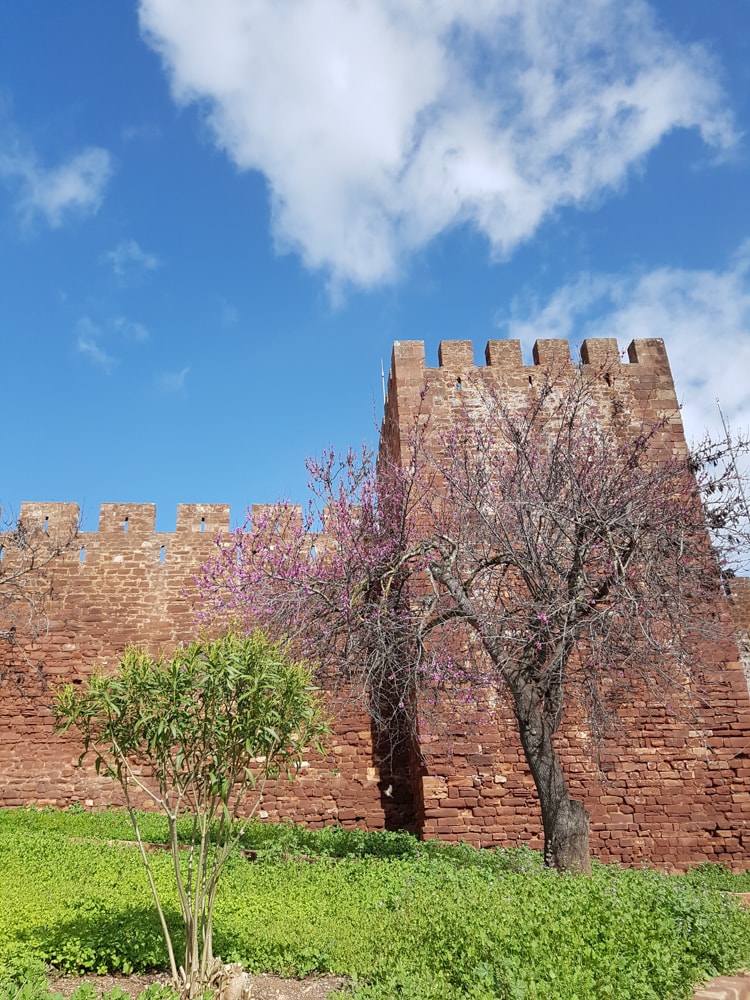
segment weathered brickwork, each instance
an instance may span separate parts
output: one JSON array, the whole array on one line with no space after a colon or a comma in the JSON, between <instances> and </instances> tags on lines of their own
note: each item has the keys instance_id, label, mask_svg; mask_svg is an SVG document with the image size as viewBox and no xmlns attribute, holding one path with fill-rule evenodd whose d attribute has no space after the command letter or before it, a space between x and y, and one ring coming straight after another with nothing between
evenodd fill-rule
<instances>
[{"instance_id":1,"label":"weathered brickwork","mask_svg":"<svg viewBox=\"0 0 750 1000\"><path fill-rule=\"evenodd\" d=\"M736 644L732 642L705 650L702 690L708 693L708 705L688 724L679 723L648 703L632 704L621 713L622 730L595 764L585 735L570 718L560 743L572 796L583 799L591 816L592 848L602 859L630 863L642 859L680 866L703 858L743 865L750 842L750 702ZM438 719L434 735L421 734L425 773L418 782L418 816L423 834L482 843L524 843L541 848L541 816L510 711L490 727L482 710L474 716L467 712L459 724ZM403 342L394 344L384 425L384 446L405 459L413 423L421 420L435 436L451 427L458 411L480 406L481 388L489 381L510 406L523 406L549 369L563 379L574 368L566 340L537 340L533 365L524 365L519 341L488 342L483 366L475 367L471 341L442 342L438 368L427 367L422 342ZM625 362L614 339L596 339L582 344L581 362L596 381L600 413L625 433L665 420L656 448L665 457L684 453L686 444L667 355L662 340L636 340L630 345ZM735 602L722 613L732 612L750 628L750 581L737 581Z\"/></svg>"},{"instance_id":2,"label":"weathered brickwork","mask_svg":"<svg viewBox=\"0 0 750 1000\"><path fill-rule=\"evenodd\" d=\"M0 698L0 805L86 803L99 808L116 801L111 783L76 765L76 742L54 735L49 688L61 679L83 680L94 664L111 665L128 642L136 641L153 651L168 650L195 633L193 572L211 553L217 534L230 528L226 505L180 505L175 532L156 532L154 505L103 504L98 531L86 532L48 568L53 591L46 603L47 626L35 640L22 640L18 648L0 642L0 667L6 675ZM594 764L585 733L570 722L561 744L572 793L584 800L592 818L592 848L604 860L647 861L678 866L707 859L743 866L750 841L750 698L736 645L706 650L704 690L710 694L699 718L688 725L673 720L646 704L632 704L623 712L622 731ZM391 770L380 767L368 719L341 694L330 704L336 722L329 756L311 755L295 783L266 793L263 810L273 819L286 816L315 825L332 821L372 828L412 825L426 835L486 844L540 844L541 822L533 788L510 713L495 705L491 727L481 709L441 721ZM384 445L399 454L418 412L437 430L450 426L455 406L470 404L476 373L470 341L442 342L438 368L427 368L421 342L395 344L383 428ZM621 361L614 340L597 340L584 343L581 362L601 372L602 411L626 428L667 416L660 446L666 455L685 449L684 438L667 357L661 340L638 340L629 348L629 364ZM481 375L496 381L511 403L533 390L543 367L570 364L568 342L546 340L536 344L533 365L524 366L517 341L490 341ZM71 504L24 504L20 515L25 522L45 523L51 538L78 516ZM747 633L750 629L750 581L736 580L730 610ZM23 684L14 681L14 667L24 675Z\"/></svg>"},{"instance_id":3,"label":"weathered brickwork","mask_svg":"<svg viewBox=\"0 0 750 1000\"><path fill-rule=\"evenodd\" d=\"M15 650L0 642L6 677L0 698L0 805L88 803L99 808L117 800L111 782L76 766L78 751L74 739L55 736L49 691L60 679L82 680L94 664L111 665L128 642L137 642L155 654L195 635L192 576L213 551L217 533L229 530L229 508L225 505L179 505L175 533L155 532L155 505L106 504L101 507L99 530L79 533L76 544L51 565L52 595L45 606L49 621L38 639ZM328 757L310 756L292 788L281 782L276 790L267 788L262 808L272 819L288 815L312 824L335 821L382 827L384 818L368 718L344 700L333 706L337 727ZM24 504L19 515L27 523L46 524L51 537L78 516L76 505ZM14 665L23 672L23 684L14 681ZM43 667L44 690L34 667Z\"/></svg>"},{"instance_id":4,"label":"weathered brickwork","mask_svg":"<svg viewBox=\"0 0 750 1000\"><path fill-rule=\"evenodd\" d=\"M750 688L750 578L737 578L732 580L730 585L732 612L737 628L737 635L740 657L748 683Z\"/></svg>"}]
</instances>

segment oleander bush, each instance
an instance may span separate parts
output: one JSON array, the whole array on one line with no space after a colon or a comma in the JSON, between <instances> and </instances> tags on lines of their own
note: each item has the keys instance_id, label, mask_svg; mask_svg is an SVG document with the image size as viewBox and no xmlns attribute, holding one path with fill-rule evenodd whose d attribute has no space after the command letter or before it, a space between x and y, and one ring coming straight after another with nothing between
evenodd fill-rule
<instances>
[{"instance_id":1,"label":"oleander bush","mask_svg":"<svg viewBox=\"0 0 750 1000\"><path fill-rule=\"evenodd\" d=\"M55 692L54 707L58 730L77 732L83 757L92 755L96 771L112 779L121 791L146 874L165 947L173 984L184 1000L196 1000L222 983L226 965L214 949L213 918L217 890L224 868L261 801L267 780L293 779L309 749L324 750L322 742L328 733L328 723L310 663L293 660L286 642L273 642L258 630L247 636L232 630L217 638L201 637L170 655L154 658L145 650L129 645L112 672L97 668L81 686L67 681ZM174 883L182 919L181 948L177 949L166 911L167 901L175 895L159 888L132 796L144 793L167 822ZM118 940L140 936L144 955L149 953L151 935L145 914L136 927L116 926ZM187 851L183 850L186 829L190 830ZM103 913L99 923L106 927L109 918Z\"/></svg>"},{"instance_id":2,"label":"oleander bush","mask_svg":"<svg viewBox=\"0 0 750 1000\"><path fill-rule=\"evenodd\" d=\"M750 963L750 918L726 891L748 889L748 875L734 875L716 865L704 865L683 876L596 864L591 878L564 876L544 868L539 855L526 849L479 852L468 846L420 842L405 834L375 834L331 828L312 832L286 824L256 824L246 832L243 846L254 853L230 856L218 895L215 918L216 944L227 961L241 961L248 969L294 975L330 971L352 978L354 995L362 1000L452 1000L459 997L474 1000L653 1000L688 997L697 981ZM0 811L0 970L0 982L18 981L25 963L39 972L39 961L77 972L130 971L166 967L167 958L141 864L123 816L115 811L91 815L75 811ZM153 870L166 899L167 918L178 938L181 922L167 850L153 853ZM166 843L166 833L155 817L144 818L152 843ZM38 1000L27 982L26 994L8 993L7 1000Z\"/></svg>"}]
</instances>

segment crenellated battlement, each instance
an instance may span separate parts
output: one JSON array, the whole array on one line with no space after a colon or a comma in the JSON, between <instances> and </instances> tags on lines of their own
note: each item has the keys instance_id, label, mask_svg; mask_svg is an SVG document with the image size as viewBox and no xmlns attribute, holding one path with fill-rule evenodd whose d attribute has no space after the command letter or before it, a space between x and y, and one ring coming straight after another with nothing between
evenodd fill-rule
<instances>
[{"instance_id":1,"label":"crenellated battlement","mask_svg":"<svg viewBox=\"0 0 750 1000\"><path fill-rule=\"evenodd\" d=\"M89 563L92 556L101 558L111 554L120 562L127 553L147 555L152 552L151 562L167 563L172 553L181 553L183 557L194 551L197 557L206 558L218 535L230 532L230 506L226 504L177 504L176 531L157 531L156 526L156 505L145 503L101 503L97 529L89 531L75 530L80 521L79 504L63 502L22 502L18 521L39 532L49 535L50 543L76 535L60 554L61 558L74 559L82 564ZM272 515L276 520L275 530L282 534L288 530L301 528L303 521L302 505L296 504L280 505L274 504L253 504L251 525L256 526ZM320 533L312 532L310 536L311 544L321 539ZM0 531L0 546L11 533ZM326 514L324 510L323 520L325 526Z\"/></svg>"},{"instance_id":2,"label":"crenellated battlement","mask_svg":"<svg viewBox=\"0 0 750 1000\"><path fill-rule=\"evenodd\" d=\"M439 346L437 368L426 365L424 341L394 342L381 442L396 455L401 453L416 414L420 414L436 428L445 427L455 419L455 407L467 405L469 392L488 384L505 397L510 406L523 406L525 401L547 375L560 381L574 373L587 373L616 410L632 426L658 423L665 419L669 429L664 442L665 451L679 451L685 447L677 399L664 341L657 338L633 340L625 352L620 352L615 338L589 338L581 344L577 361L572 358L570 343L563 339L538 339L533 346L532 364L524 364L520 340L489 340L485 346L485 365L475 363L472 341L466 340L442 341Z\"/></svg>"},{"instance_id":3,"label":"crenellated battlement","mask_svg":"<svg viewBox=\"0 0 750 1000\"><path fill-rule=\"evenodd\" d=\"M230 507L226 504L177 504L176 532L156 532L156 505L145 503L101 503L98 528L95 532L80 532L80 537L87 537L99 533L107 534L146 535L154 533L159 535L180 534L187 532L216 534L221 531L230 530ZM80 509L78 504L63 502L22 502L19 518L24 524L45 530L67 529L80 521Z\"/></svg>"},{"instance_id":4,"label":"crenellated battlement","mask_svg":"<svg viewBox=\"0 0 750 1000\"><path fill-rule=\"evenodd\" d=\"M71 533L79 522L80 514L78 503L59 503L25 502L21 506L19 520L30 529L38 530L48 533L52 536Z\"/></svg>"},{"instance_id":5,"label":"crenellated battlement","mask_svg":"<svg viewBox=\"0 0 750 1000\"><path fill-rule=\"evenodd\" d=\"M301 528L303 520L302 506L298 504L286 504L282 506L275 504L253 504L251 508L251 528L255 528L260 524L271 518L275 519L274 529L282 535L287 529L297 529Z\"/></svg>"},{"instance_id":6,"label":"crenellated battlement","mask_svg":"<svg viewBox=\"0 0 750 1000\"><path fill-rule=\"evenodd\" d=\"M182 573L186 566L192 566L194 571L209 555L217 535L230 530L230 507L226 504L179 504L177 508L176 531L156 531L156 505L140 503L101 503L97 530L90 531L76 530L80 522L80 507L74 503L44 502L23 502L20 509L19 521L37 533L37 544L48 536L50 546L59 549L59 559L66 564L77 563L83 571L93 567L110 564L136 565L144 569L152 566L161 579L171 567ZM0 548L6 541L9 559L17 558L15 546L10 544L10 532L0 532Z\"/></svg>"},{"instance_id":7,"label":"crenellated battlement","mask_svg":"<svg viewBox=\"0 0 750 1000\"><path fill-rule=\"evenodd\" d=\"M524 365L520 340L488 340L485 349L485 366L475 364L472 340L445 340L440 342L438 349L438 369L431 368L426 365L424 341L396 341L393 346L391 376L403 369L426 372L449 368L451 372L459 370L468 375L474 369L491 368L494 375L516 375L520 370L554 366L573 361L569 341L562 339L538 339L533 346L533 365ZM649 368L656 374L671 374L664 341L660 338L634 339L627 348L627 362L623 357L615 338L589 338L582 342L579 353L581 365L639 365L639 375L645 374L644 369Z\"/></svg>"}]
</instances>

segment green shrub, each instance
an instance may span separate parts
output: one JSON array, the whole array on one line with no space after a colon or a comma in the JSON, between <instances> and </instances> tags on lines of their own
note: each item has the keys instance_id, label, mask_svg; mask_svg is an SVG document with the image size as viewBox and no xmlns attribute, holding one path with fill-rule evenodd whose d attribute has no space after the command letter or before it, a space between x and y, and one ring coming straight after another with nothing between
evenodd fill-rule
<instances>
[{"instance_id":1,"label":"green shrub","mask_svg":"<svg viewBox=\"0 0 750 1000\"><path fill-rule=\"evenodd\" d=\"M247 636L231 631L216 639L204 637L176 650L169 658L154 658L145 650L127 646L114 672L96 670L80 688L69 682L58 688L53 702L59 730L77 730L83 757L91 753L97 772L111 778L121 789L147 876L167 954L172 980L187 1000L193 1000L218 981L224 964L213 948L213 916L217 887L226 861L237 846L248 820L236 821L246 808L257 809L267 779L293 776L307 750L320 745L329 728L309 663L293 660L285 644L271 641L259 631ZM183 963L178 964L174 933L167 918L165 898L156 880L132 798L135 792L145 793L167 821L176 892L182 919ZM120 952L79 942L73 952L86 961L120 962ZM138 940L137 961L155 961L151 937L142 920L128 932ZM181 844L186 822L191 828L187 858ZM105 937L122 937L121 920L115 919L116 932ZM65 949L53 960L67 963L70 953Z\"/></svg>"}]
</instances>

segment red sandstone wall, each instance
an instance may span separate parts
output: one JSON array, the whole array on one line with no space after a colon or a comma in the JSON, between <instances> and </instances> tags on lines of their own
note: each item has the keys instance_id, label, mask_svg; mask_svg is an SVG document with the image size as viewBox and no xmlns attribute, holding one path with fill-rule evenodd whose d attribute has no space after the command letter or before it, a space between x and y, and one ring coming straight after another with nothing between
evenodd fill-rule
<instances>
[{"instance_id":1,"label":"red sandstone wall","mask_svg":"<svg viewBox=\"0 0 750 1000\"><path fill-rule=\"evenodd\" d=\"M85 803L101 808L117 800L112 783L76 766L79 749L74 739L55 735L50 708L51 688L62 679L78 680L88 675L93 664L112 665L128 642L137 642L155 654L195 635L192 599L192 576L212 552L217 532L229 529L229 508L225 505L179 505L175 533L155 532L155 505L106 504L101 507L99 531L80 533L74 545L48 567L53 596L46 601L47 629L33 642L18 633L19 647L0 642L0 666L6 675L0 695L0 805ZM381 829L385 823L368 719L354 707L340 701L335 707L336 726L327 758L311 755L291 788L284 783L265 793L264 811L272 818L290 817L313 824L335 821L355 823ZM47 522L51 537L78 515L74 505L23 504L20 517L27 523Z\"/></svg>"},{"instance_id":2,"label":"red sandstone wall","mask_svg":"<svg viewBox=\"0 0 750 1000\"><path fill-rule=\"evenodd\" d=\"M561 750L573 794L584 799L592 817L592 847L603 860L640 861L681 865L707 859L745 866L750 837L750 700L736 649L733 644L707 657L704 690L711 692L708 706L691 727L665 717L650 706L634 704L622 714L623 732L608 745L597 769L584 736L571 724ZM441 719L432 734L426 731L401 775L378 768L368 721L352 705L336 704L336 727L329 757L311 758L296 783L266 796L265 810L272 819L287 816L313 824L337 821L375 828L399 826L409 811L409 782L423 834L486 844L528 844L540 848L540 820L532 784L510 716L488 725L485 716L464 710L460 719ZM229 509L222 505L180 505L175 533L156 533L153 505L103 505L98 532L81 533L76 546L50 567L53 597L48 603L49 632L13 651L0 642L0 669L27 661L41 666L48 681L85 677L93 663L111 664L128 641L136 641L156 651L192 636L191 574L210 553L217 532L229 528ZM33 674L20 689L7 677L0 694L0 805L85 802L99 808L115 800L110 783L76 767L77 747L54 734L48 694ZM436 428L448 426L459 391L465 401L475 369L469 341L442 342L438 369L426 368L421 342L395 344L383 430L384 442L398 453L412 417L420 408ZM662 445L668 453L685 445L667 357L661 340L636 341L629 350L630 364L620 364L615 341L599 340L584 343L583 362L594 366L606 357L615 362L614 379L600 389L619 419L652 422L664 411L670 416ZM523 366L518 342L494 341L487 344L485 373L517 396L529 391L544 364L570 358L566 341L539 341L533 366ZM70 516L72 505L27 504L21 509L23 518L49 518L49 531ZM750 629L750 582L735 581L734 614ZM393 786L397 794L381 795L381 790ZM422 400L426 379L432 388Z\"/></svg>"},{"instance_id":3,"label":"red sandstone wall","mask_svg":"<svg viewBox=\"0 0 750 1000\"><path fill-rule=\"evenodd\" d=\"M750 725L746 681L737 663L715 669L707 681L713 687L711 705L699 722L679 723L647 705L634 705L622 714L622 731L609 740L599 759L580 732L569 726L558 742L573 797L583 799L591 818L591 851L602 860L630 864L643 860L680 867L706 859L746 867L750 833L750 764L747 734ZM476 713L466 714L462 722L441 730L439 747L424 746L427 773L421 779L424 800L423 835L466 840L479 845L524 843L537 849L542 847L540 814L533 785L510 714L491 728ZM446 752L449 739L453 751Z\"/></svg>"},{"instance_id":4,"label":"red sandstone wall","mask_svg":"<svg viewBox=\"0 0 750 1000\"><path fill-rule=\"evenodd\" d=\"M572 796L583 799L591 817L592 851L603 859L632 863L643 859L680 866L705 859L744 866L750 842L750 698L735 643L707 651L702 689L709 699L688 725L647 704L633 704L621 713L622 728L596 763L585 734L570 719L559 743ZM423 834L484 844L526 843L537 848L542 847L540 811L510 711L489 726L485 715L464 711L460 721L437 720L433 734L422 733L423 774L415 775ZM571 360L567 341L541 340L534 347L534 365L523 365L519 341L492 341L486 346L486 366L476 369L470 341L441 342L438 368L426 367L422 342L401 342L394 345L382 442L396 455L405 455L409 431L417 413L434 434L449 428L456 409L479 404L476 375L499 386L506 400L521 406L547 367L564 372ZM622 361L614 339L586 340L581 351L582 363L600 375L599 398L601 412L624 428L655 425L661 417L667 418L658 447L666 457L685 450L684 434L665 347L661 340L636 340L628 348L628 364ZM750 629L750 581L736 581L738 596L733 609Z\"/></svg>"},{"instance_id":5,"label":"red sandstone wall","mask_svg":"<svg viewBox=\"0 0 750 1000\"><path fill-rule=\"evenodd\" d=\"M750 578L734 578L730 584L731 608L737 631L739 651L749 688L750 686Z\"/></svg>"}]
</instances>

